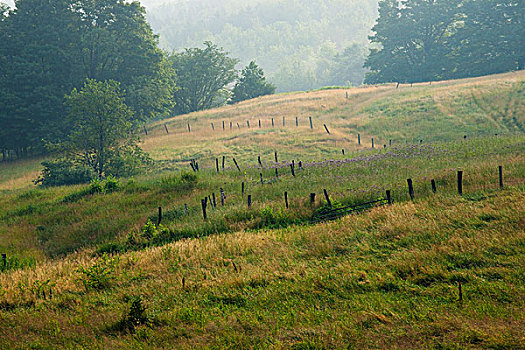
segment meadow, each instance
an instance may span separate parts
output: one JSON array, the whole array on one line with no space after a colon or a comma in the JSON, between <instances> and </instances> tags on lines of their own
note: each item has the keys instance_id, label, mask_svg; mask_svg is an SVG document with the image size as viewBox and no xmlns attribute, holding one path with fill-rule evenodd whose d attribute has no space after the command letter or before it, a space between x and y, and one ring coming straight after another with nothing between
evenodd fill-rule
<instances>
[{"instance_id":1,"label":"meadow","mask_svg":"<svg viewBox=\"0 0 525 350\"><path fill-rule=\"evenodd\" d=\"M258 348L519 348L525 341L520 331L525 325L522 309L525 305L524 261L525 245L525 140L524 71L488 77L408 86L385 85L348 89L335 89L269 96L218 109L179 116L147 125L141 146L156 160L156 168L133 179L120 179L113 189L94 194L92 184L42 189L30 184L42 159L0 165L0 252L7 255L0 276L0 348ZM322 190L327 190L334 208L383 198L390 189L394 204L375 208L328 223L311 225L312 216L327 206ZM202 216L201 199L216 197L216 207L208 204L206 221ZM456 181L458 169L464 173L464 195L458 195ZM415 199L411 201L406 188L409 177L415 184ZM498 166L503 167L505 189L498 188ZM189 164L195 158L200 168L194 172ZM157 226L159 206L163 208L161 224ZM431 191L430 180L436 181L437 193ZM310 193L316 193L316 203L310 204ZM284 192L290 202L285 208Z\"/></svg>"}]
</instances>

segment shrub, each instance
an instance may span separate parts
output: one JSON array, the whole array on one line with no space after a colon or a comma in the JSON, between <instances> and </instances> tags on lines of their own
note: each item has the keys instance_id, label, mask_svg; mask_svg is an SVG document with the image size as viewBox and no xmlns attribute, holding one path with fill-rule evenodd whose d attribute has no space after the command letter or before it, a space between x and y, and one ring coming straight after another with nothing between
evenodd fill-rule
<instances>
[{"instance_id":1,"label":"shrub","mask_svg":"<svg viewBox=\"0 0 525 350\"><path fill-rule=\"evenodd\" d=\"M197 175L193 173L183 172L178 176L173 175L164 177L161 180L161 186L163 190L169 191L173 191L175 190L179 191L190 190L194 188L198 181Z\"/></svg>"},{"instance_id":2,"label":"shrub","mask_svg":"<svg viewBox=\"0 0 525 350\"><path fill-rule=\"evenodd\" d=\"M81 267L76 270L80 273L80 280L86 289L102 290L110 286L110 283L113 278L112 273L114 272L116 265L118 261L117 257L111 257L104 253L100 260L91 266L87 268Z\"/></svg>"},{"instance_id":3,"label":"shrub","mask_svg":"<svg viewBox=\"0 0 525 350\"><path fill-rule=\"evenodd\" d=\"M88 183L97 176L91 168L75 164L71 161L63 159L58 159L51 161L45 161L41 163L44 167L38 179L33 182L36 184L45 187Z\"/></svg>"}]
</instances>

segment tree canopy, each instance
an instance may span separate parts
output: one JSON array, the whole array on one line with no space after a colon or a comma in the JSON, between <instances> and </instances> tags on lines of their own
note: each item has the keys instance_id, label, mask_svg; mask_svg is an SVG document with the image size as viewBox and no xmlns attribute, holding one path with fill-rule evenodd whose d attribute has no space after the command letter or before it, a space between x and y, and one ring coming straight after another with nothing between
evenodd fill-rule
<instances>
[{"instance_id":1,"label":"tree canopy","mask_svg":"<svg viewBox=\"0 0 525 350\"><path fill-rule=\"evenodd\" d=\"M248 66L243 69L240 77L233 90L233 94L231 102L234 103L254 98L265 95L273 94L275 91L275 86L266 81L263 70L253 61L251 61Z\"/></svg>"},{"instance_id":2,"label":"tree canopy","mask_svg":"<svg viewBox=\"0 0 525 350\"><path fill-rule=\"evenodd\" d=\"M170 57L170 62L177 77L178 90L174 93L173 98L175 105L175 112L181 114L188 113L213 107L218 102L225 87L236 79L237 73L235 66L239 60L228 57L228 53L210 42L204 42L204 48L190 48L175 54Z\"/></svg>"},{"instance_id":3,"label":"tree canopy","mask_svg":"<svg viewBox=\"0 0 525 350\"><path fill-rule=\"evenodd\" d=\"M15 7L1 23L0 58L0 124L4 126L0 132L0 149L11 149L21 153L40 147L42 139L51 140L63 139L71 126L65 119L64 96L74 88L81 87L86 78L90 79L119 81L130 96L129 104L136 112L136 119L145 119L167 109L159 101L168 99L171 92L170 80L162 76L165 64L164 54L158 47L158 41L145 18L145 10L136 2L129 3L122 0L18 0Z\"/></svg>"},{"instance_id":4,"label":"tree canopy","mask_svg":"<svg viewBox=\"0 0 525 350\"><path fill-rule=\"evenodd\" d=\"M379 4L379 17L373 29L374 34L369 38L374 45L364 65L372 70L366 77L366 83L395 82L417 82L466 77L503 72L523 68L524 56L523 52L525 29L522 24L525 11L525 2L517 0L382 0Z\"/></svg>"}]
</instances>

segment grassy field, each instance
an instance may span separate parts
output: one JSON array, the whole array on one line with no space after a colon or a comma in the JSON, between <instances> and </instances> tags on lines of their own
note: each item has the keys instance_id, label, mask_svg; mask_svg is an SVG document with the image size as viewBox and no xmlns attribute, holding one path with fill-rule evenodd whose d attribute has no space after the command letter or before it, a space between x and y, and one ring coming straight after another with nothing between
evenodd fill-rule
<instances>
[{"instance_id":1,"label":"grassy field","mask_svg":"<svg viewBox=\"0 0 525 350\"><path fill-rule=\"evenodd\" d=\"M525 342L519 330L524 328L525 176L525 72L519 72L481 78L408 86L376 86L343 90L326 90L269 96L218 109L191 114L148 125L142 146L158 163L151 173L131 179L121 179L118 191L92 194L88 185L40 189L30 183L37 175L42 158L0 165L0 252L7 255L6 266L0 265L0 348L282 348L305 349L344 348L520 348ZM384 198L390 189L395 203L330 223L311 225L311 219L326 206L322 190L326 189L335 207ZM201 199L216 196L217 208L208 207L206 221L202 218ZM458 169L464 172L464 196L457 195L456 178ZM411 201L406 190L408 177L415 183L415 201ZM498 189L498 168L502 165L506 190ZM201 171L193 174L188 161L197 159ZM163 210L162 225L156 226L159 205ZM432 194L430 179L436 180L438 194ZM462 284L463 301L458 301L458 282ZM310 192L318 195L314 206L309 203ZM286 210L283 193L287 192L290 208ZM225 196L224 207L220 203L221 188ZM246 206L250 194L253 206Z\"/></svg>"}]
</instances>

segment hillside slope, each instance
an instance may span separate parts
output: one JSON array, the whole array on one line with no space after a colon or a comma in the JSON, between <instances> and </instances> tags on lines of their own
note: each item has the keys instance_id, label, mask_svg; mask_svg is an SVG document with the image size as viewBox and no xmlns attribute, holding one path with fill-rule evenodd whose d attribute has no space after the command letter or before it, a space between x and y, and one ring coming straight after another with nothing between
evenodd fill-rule
<instances>
[{"instance_id":1,"label":"hillside slope","mask_svg":"<svg viewBox=\"0 0 525 350\"><path fill-rule=\"evenodd\" d=\"M26 270L0 274L0 348L149 348L275 349L454 348L520 348L524 342L525 275L525 195L522 188L492 193L480 198L461 198L457 196L441 196L414 203L403 203L375 209L363 215L347 217L336 222L309 227L298 226L275 231L247 232L184 241L145 251L129 253L113 258L91 258L88 252Z\"/></svg>"}]
</instances>

